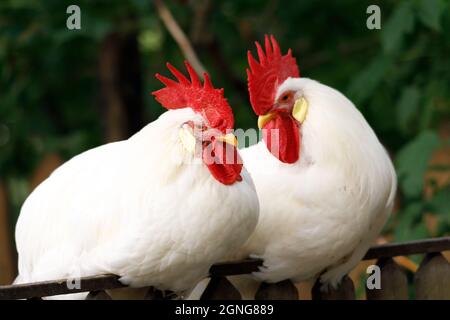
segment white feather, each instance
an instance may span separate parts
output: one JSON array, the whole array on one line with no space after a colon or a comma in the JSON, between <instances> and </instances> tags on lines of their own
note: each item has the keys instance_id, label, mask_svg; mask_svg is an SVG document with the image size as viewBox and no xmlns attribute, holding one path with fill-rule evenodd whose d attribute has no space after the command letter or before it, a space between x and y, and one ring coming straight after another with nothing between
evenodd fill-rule
<instances>
[{"instance_id":1,"label":"white feather","mask_svg":"<svg viewBox=\"0 0 450 320\"><path fill-rule=\"evenodd\" d=\"M334 89L307 78L289 78L279 87L277 96L288 89L306 97L309 107L305 122L300 127L301 143L300 160L293 164L282 163L270 154L263 141L240 152L255 183L260 201L260 217L256 230L235 258L242 258L250 255L264 259L264 267L254 274L259 281L276 282L287 279L297 281L313 279L320 275L323 282L334 286L358 263L381 230L391 210L396 190L396 175L389 156L364 118L351 101Z\"/></svg>"},{"instance_id":2,"label":"white feather","mask_svg":"<svg viewBox=\"0 0 450 320\"><path fill-rule=\"evenodd\" d=\"M244 168L241 174L243 180L227 187L212 177L206 166L201 163L194 164L183 161L192 156L182 146L178 137L178 130L181 124L198 116L189 108L169 111L127 140L101 146L78 155L59 168L32 193L23 205L16 229L16 240L19 257L19 276L16 282L21 283L109 273L118 274L122 282L134 287L149 286L181 292L190 288L206 275L210 266L235 250L246 241L256 225L258 217L258 201L252 180Z\"/></svg>"}]
</instances>

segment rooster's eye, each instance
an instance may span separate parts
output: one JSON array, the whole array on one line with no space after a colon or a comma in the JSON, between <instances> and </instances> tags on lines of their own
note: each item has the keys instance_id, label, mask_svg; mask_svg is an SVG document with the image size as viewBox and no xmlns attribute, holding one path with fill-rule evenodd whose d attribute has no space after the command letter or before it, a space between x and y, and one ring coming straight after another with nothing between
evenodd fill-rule
<instances>
[{"instance_id":1,"label":"rooster's eye","mask_svg":"<svg viewBox=\"0 0 450 320\"><path fill-rule=\"evenodd\" d=\"M291 97L291 93L286 93L282 95L280 99L281 102L285 102L289 101Z\"/></svg>"}]
</instances>

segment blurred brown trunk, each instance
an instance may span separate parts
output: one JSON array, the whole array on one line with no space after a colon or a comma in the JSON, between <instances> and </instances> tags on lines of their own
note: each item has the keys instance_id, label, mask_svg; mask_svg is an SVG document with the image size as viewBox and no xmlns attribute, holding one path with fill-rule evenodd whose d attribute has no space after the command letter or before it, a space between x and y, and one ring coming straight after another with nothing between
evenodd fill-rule
<instances>
[{"instance_id":1,"label":"blurred brown trunk","mask_svg":"<svg viewBox=\"0 0 450 320\"><path fill-rule=\"evenodd\" d=\"M0 285L5 284L11 284L16 274L16 270L14 261L13 240L10 232L11 228L9 221L8 206L5 186L0 180Z\"/></svg>"},{"instance_id":2,"label":"blurred brown trunk","mask_svg":"<svg viewBox=\"0 0 450 320\"><path fill-rule=\"evenodd\" d=\"M128 31L118 32L112 32L105 37L102 44L99 57L99 76L101 88L101 102L104 122L104 132L105 140L109 142L125 139L132 135L141 128L143 124L142 117L143 110L142 93L142 82L140 68L140 57L137 37L138 33L137 28L128 28L136 18L131 17L125 19Z\"/></svg>"},{"instance_id":3,"label":"blurred brown trunk","mask_svg":"<svg viewBox=\"0 0 450 320\"><path fill-rule=\"evenodd\" d=\"M0 182L0 285L7 284L11 284L17 274L17 265L16 267L17 255L15 249L15 244L12 233L13 227L13 220L12 222L8 210L8 199L6 189L1 180ZM30 185L30 192L33 190L44 180L58 167L64 162L58 154L49 153L45 156L35 170L29 181Z\"/></svg>"},{"instance_id":4,"label":"blurred brown trunk","mask_svg":"<svg viewBox=\"0 0 450 320\"><path fill-rule=\"evenodd\" d=\"M50 153L45 155L36 168L32 175L30 179L30 192L34 190L39 184L49 177L51 173L61 165L62 165L64 161L58 154L54 153Z\"/></svg>"}]
</instances>

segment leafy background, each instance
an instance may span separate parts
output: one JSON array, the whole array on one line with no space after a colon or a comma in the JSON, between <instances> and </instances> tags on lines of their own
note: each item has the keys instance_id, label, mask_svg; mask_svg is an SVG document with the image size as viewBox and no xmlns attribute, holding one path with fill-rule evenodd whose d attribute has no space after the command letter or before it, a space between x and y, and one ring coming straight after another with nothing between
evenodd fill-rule
<instances>
[{"instance_id":1,"label":"leafy background","mask_svg":"<svg viewBox=\"0 0 450 320\"><path fill-rule=\"evenodd\" d=\"M450 234L450 151L449 147L450 81L450 6L448 0L372 1L349 0L341 1L264 1L260 0L226 1L193 0L165 2L181 27L185 31L217 87L222 85L235 113L237 127L246 128L255 127L256 121L249 105L245 87L246 50L254 48L253 41L262 39L265 33L275 34L283 48L292 47L303 76L318 80L343 92L358 106L394 159L399 181L398 197L395 213L387 225L380 241L401 241L446 235ZM0 186L4 196L4 211L8 212L9 227L0 229L11 240L14 225L23 201L35 185L60 163L83 151L115 138L108 135L108 105L102 97L105 93L99 69L105 53L104 44L112 34L135 38L137 52L128 62L138 64L137 87L129 89L139 96L140 106L126 105L128 112L142 108L134 127L153 121L163 110L148 93L161 87L152 75L157 72L167 73L163 64L168 61L181 67L183 54L160 20L153 2L149 0L120 1L2 0L0 5ZM66 9L71 3L81 7L82 30L69 31L66 27ZM366 7L375 3L381 7L381 30L367 30L366 25ZM131 131L122 132L123 139L130 135ZM4 248L3 261L7 255Z\"/></svg>"}]
</instances>

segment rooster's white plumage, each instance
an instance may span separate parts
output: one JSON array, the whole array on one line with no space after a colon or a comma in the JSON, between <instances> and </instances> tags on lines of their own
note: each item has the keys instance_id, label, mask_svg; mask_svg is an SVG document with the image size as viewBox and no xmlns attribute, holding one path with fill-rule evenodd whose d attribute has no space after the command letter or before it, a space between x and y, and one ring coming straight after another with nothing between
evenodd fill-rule
<instances>
[{"instance_id":1,"label":"rooster's white plumage","mask_svg":"<svg viewBox=\"0 0 450 320\"><path fill-rule=\"evenodd\" d=\"M264 141L241 151L244 162L255 183L260 203L260 217L256 230L242 249L235 257L242 258L250 255L264 260L264 266L254 275L258 281L275 282L290 279L296 282L320 278L324 288L337 285L345 274L352 270L364 255L381 230L392 209L396 188L396 175L389 156L371 128L357 108L340 92L311 79L300 78L295 60L290 52L282 57L276 39L265 37L265 53L258 43L259 63L249 54L249 89L252 106L259 118L259 125L263 130ZM243 286L244 282L242 277L234 283L248 299L257 287L254 282ZM276 139L270 140L274 133L278 129Z\"/></svg>"},{"instance_id":2,"label":"rooster's white plumage","mask_svg":"<svg viewBox=\"0 0 450 320\"><path fill-rule=\"evenodd\" d=\"M53 172L51 176L35 189L23 205L16 229L16 239L19 258L19 275L15 283L22 283L110 273L119 275L122 282L134 287L149 286L180 292L188 290L207 274L210 266L235 250L246 241L256 225L258 217L258 201L252 180L244 168L220 166L210 169L180 139L180 135L198 124L205 129L221 134L224 128L232 128L232 114L229 106L220 106L225 100L217 96L223 92L211 87L206 74L204 87L200 87L191 67L187 64L193 83L186 83L187 79L169 65L180 83L158 76L168 87L155 92L157 99L169 110L129 139L101 146L78 155ZM210 108L222 108L215 113L203 110L202 104ZM194 99L195 92L202 94L203 99ZM205 87L210 91L202 92Z\"/></svg>"}]
</instances>

